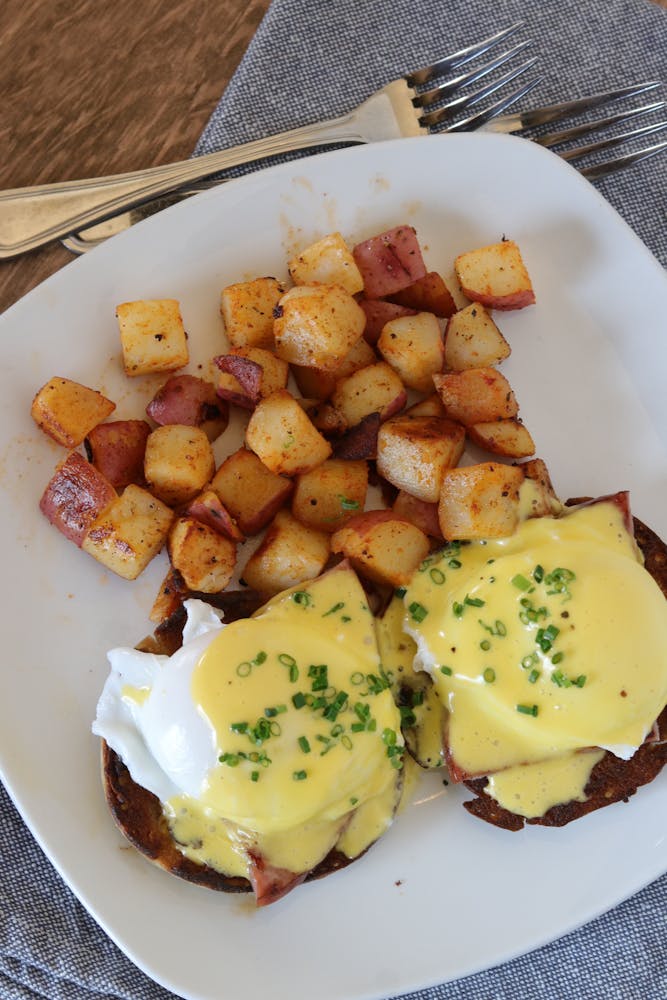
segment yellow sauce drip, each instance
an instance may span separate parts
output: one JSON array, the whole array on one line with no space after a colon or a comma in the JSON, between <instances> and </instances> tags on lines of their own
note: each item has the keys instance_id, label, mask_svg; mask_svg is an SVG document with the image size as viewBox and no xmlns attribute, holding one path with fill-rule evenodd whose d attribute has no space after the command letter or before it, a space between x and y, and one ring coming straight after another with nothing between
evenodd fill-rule
<instances>
[{"instance_id":1,"label":"yellow sauce drip","mask_svg":"<svg viewBox=\"0 0 667 1000\"><path fill-rule=\"evenodd\" d=\"M174 837L188 856L205 854L211 866L236 873L240 861L245 873L244 849L252 843L270 863L298 872L309 870L333 847L352 813L371 802L365 814L354 821L356 832L350 849L361 852L393 817L398 772L388 752L387 731L401 745L400 719L389 688L374 683L381 675L372 617L357 577L346 567L340 567L311 583L277 596L253 618L229 624L215 637L194 669L191 687L193 699L201 714L209 721L217 755L223 759L209 771L198 802L181 798L168 804ZM325 697L328 705L342 691L348 696L334 718L325 718L323 706L295 705L294 696ZM312 691L315 681L309 668L327 665L327 689ZM364 705L372 724L360 731L356 705ZM257 741L258 725L271 732Z\"/></svg>"},{"instance_id":2,"label":"yellow sauce drip","mask_svg":"<svg viewBox=\"0 0 667 1000\"><path fill-rule=\"evenodd\" d=\"M525 520L511 537L450 547L418 570L405 596L406 622L419 641L421 665L430 672L449 715L448 739L454 762L468 774L483 774L593 746L608 747L627 757L639 745L667 701L667 604L654 579L643 569L635 542L625 528L619 507L602 501L557 518L548 517ZM554 570L569 570L571 580L553 579Z\"/></svg>"},{"instance_id":3,"label":"yellow sauce drip","mask_svg":"<svg viewBox=\"0 0 667 1000\"><path fill-rule=\"evenodd\" d=\"M144 687L138 688L128 684L122 686L121 694L122 700L133 702L138 705L142 705L148 698L151 692L151 687Z\"/></svg>"},{"instance_id":4,"label":"yellow sauce drip","mask_svg":"<svg viewBox=\"0 0 667 1000\"><path fill-rule=\"evenodd\" d=\"M530 819L542 816L554 806L573 801L585 801L587 797L585 792L592 770L604 755L604 751L583 751L570 753L542 762L512 767L490 776L485 791L503 807L514 813Z\"/></svg>"}]
</instances>

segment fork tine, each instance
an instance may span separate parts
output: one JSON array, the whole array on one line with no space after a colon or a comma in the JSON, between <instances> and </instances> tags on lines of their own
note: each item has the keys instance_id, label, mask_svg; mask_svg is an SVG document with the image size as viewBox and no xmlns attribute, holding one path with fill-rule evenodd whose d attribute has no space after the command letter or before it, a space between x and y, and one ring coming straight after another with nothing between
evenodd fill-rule
<instances>
[{"instance_id":1,"label":"fork tine","mask_svg":"<svg viewBox=\"0 0 667 1000\"><path fill-rule=\"evenodd\" d=\"M577 138L628 120L632 118L638 117L667 107L667 102L661 101L622 112L600 119L563 130L536 137L533 141L537 143L548 147Z\"/></svg>"},{"instance_id":2,"label":"fork tine","mask_svg":"<svg viewBox=\"0 0 667 1000\"><path fill-rule=\"evenodd\" d=\"M534 57L522 64L517 68L507 73L483 87L467 95L454 99L436 110L427 112L421 116L420 122L429 128L439 124L459 111L472 106L514 80L536 64L538 60Z\"/></svg>"},{"instance_id":3,"label":"fork tine","mask_svg":"<svg viewBox=\"0 0 667 1000\"><path fill-rule=\"evenodd\" d=\"M523 129L541 125L577 114L626 97L634 96L655 89L661 85L659 81L651 81L642 84L632 85L625 88L617 89L566 102L549 105L530 111L521 113L520 120L513 131L519 131Z\"/></svg>"},{"instance_id":4,"label":"fork tine","mask_svg":"<svg viewBox=\"0 0 667 1000\"><path fill-rule=\"evenodd\" d=\"M667 127L667 121L661 121L624 133L571 149L560 152L559 155L566 160L574 160L590 153L620 145L629 140L641 135L645 135L665 130Z\"/></svg>"},{"instance_id":5,"label":"fork tine","mask_svg":"<svg viewBox=\"0 0 667 1000\"><path fill-rule=\"evenodd\" d=\"M655 145L605 162L597 165L593 165L589 167L582 168L578 171L589 180L594 180L608 175L634 165L667 150L667 140Z\"/></svg>"},{"instance_id":6,"label":"fork tine","mask_svg":"<svg viewBox=\"0 0 667 1000\"><path fill-rule=\"evenodd\" d=\"M405 79L409 86L414 86L426 83L435 76L444 74L486 52L518 31L526 23L522 20L477 43L462 49L431 64L406 75Z\"/></svg>"},{"instance_id":7,"label":"fork tine","mask_svg":"<svg viewBox=\"0 0 667 1000\"><path fill-rule=\"evenodd\" d=\"M503 113L530 92L542 82L543 77L537 77L522 86L486 109L454 124L448 126L443 130L447 132L470 131L482 129L484 125Z\"/></svg>"},{"instance_id":8,"label":"fork tine","mask_svg":"<svg viewBox=\"0 0 667 1000\"><path fill-rule=\"evenodd\" d=\"M426 107L467 85L477 81L503 65L530 45L531 41L527 40L506 51L479 69L469 71L430 89L419 93L413 100L414 105L420 107Z\"/></svg>"}]
</instances>

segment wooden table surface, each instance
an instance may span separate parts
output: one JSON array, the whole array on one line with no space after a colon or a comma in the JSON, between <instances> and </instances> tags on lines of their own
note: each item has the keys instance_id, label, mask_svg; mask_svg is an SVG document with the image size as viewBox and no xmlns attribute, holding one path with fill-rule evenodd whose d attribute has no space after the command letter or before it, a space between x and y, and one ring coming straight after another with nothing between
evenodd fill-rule
<instances>
[{"instance_id":1,"label":"wooden table surface","mask_svg":"<svg viewBox=\"0 0 667 1000\"><path fill-rule=\"evenodd\" d=\"M4 0L0 6L0 92L4 97L0 120L0 142L5 153L0 164L0 189L127 171L188 157L269 5L269 0L12 0ZM0 313L73 258L60 244L53 244L12 261L0 261Z\"/></svg>"},{"instance_id":2,"label":"wooden table surface","mask_svg":"<svg viewBox=\"0 0 667 1000\"><path fill-rule=\"evenodd\" d=\"M126 171L188 157L270 3L265 0L11 0L0 3L0 92L5 96L0 117L0 140L6 153L0 166L0 189ZM0 262L0 312L73 258L68 251L56 243L9 262ZM654 1L667 7L667 0Z\"/></svg>"}]
</instances>

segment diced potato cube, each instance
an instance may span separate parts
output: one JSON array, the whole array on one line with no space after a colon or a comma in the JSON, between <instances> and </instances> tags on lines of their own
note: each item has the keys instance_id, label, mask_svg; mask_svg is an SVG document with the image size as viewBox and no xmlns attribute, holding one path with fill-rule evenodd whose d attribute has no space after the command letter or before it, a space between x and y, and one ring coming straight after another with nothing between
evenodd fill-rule
<instances>
[{"instance_id":1,"label":"diced potato cube","mask_svg":"<svg viewBox=\"0 0 667 1000\"><path fill-rule=\"evenodd\" d=\"M233 284L224 288L221 294L221 311L228 340L232 347L273 347L273 330L274 310L284 292L282 285L273 277L261 277L252 280Z\"/></svg>"},{"instance_id":2,"label":"diced potato cube","mask_svg":"<svg viewBox=\"0 0 667 1000\"><path fill-rule=\"evenodd\" d=\"M253 450L268 469L277 474L294 475L308 471L322 462L331 455L331 445L316 429L300 405L287 390L280 390L258 404L249 421L246 431L246 445Z\"/></svg>"},{"instance_id":3,"label":"diced potato cube","mask_svg":"<svg viewBox=\"0 0 667 1000\"><path fill-rule=\"evenodd\" d=\"M514 394L506 378L494 368L487 367L476 369L468 369L464 371L433 375L433 381L443 403L448 416L466 425L511 418L517 416L518 408Z\"/></svg>"},{"instance_id":4,"label":"diced potato cube","mask_svg":"<svg viewBox=\"0 0 667 1000\"><path fill-rule=\"evenodd\" d=\"M217 393L223 399L247 409L252 409L258 401L287 386L289 371L288 364L270 351L256 347L233 348L228 355L216 357L214 361L220 371L218 379Z\"/></svg>"},{"instance_id":5,"label":"diced potato cube","mask_svg":"<svg viewBox=\"0 0 667 1000\"><path fill-rule=\"evenodd\" d=\"M227 537L200 521L190 517L180 517L173 524L169 534L168 547L171 564L180 574L189 589L205 593L220 593L228 584L232 577L236 561L236 544Z\"/></svg>"},{"instance_id":6,"label":"diced potato cube","mask_svg":"<svg viewBox=\"0 0 667 1000\"><path fill-rule=\"evenodd\" d=\"M160 499L172 506L185 503L194 498L210 480L215 470L215 463L211 445L204 431L199 428L177 424L168 424L153 431L147 439L144 466L145 477L150 490Z\"/></svg>"},{"instance_id":7,"label":"diced potato cube","mask_svg":"<svg viewBox=\"0 0 667 1000\"><path fill-rule=\"evenodd\" d=\"M536 458L520 464L519 468L523 471L525 478L521 496L522 506L525 504L524 516L529 517L554 516L561 513L564 505L558 497L554 489L547 466L542 459Z\"/></svg>"},{"instance_id":8,"label":"diced potato cube","mask_svg":"<svg viewBox=\"0 0 667 1000\"><path fill-rule=\"evenodd\" d=\"M311 471L297 477L292 503L292 512L299 521L306 525L324 532L333 533L355 514L364 509L368 484L368 467L366 461L349 461L329 459Z\"/></svg>"},{"instance_id":9,"label":"diced potato cube","mask_svg":"<svg viewBox=\"0 0 667 1000\"><path fill-rule=\"evenodd\" d=\"M57 467L40 500L40 509L50 522L67 538L80 547L88 529L98 516L103 513L116 498L116 491L104 475L89 463L77 452L73 452Z\"/></svg>"},{"instance_id":10,"label":"diced potato cube","mask_svg":"<svg viewBox=\"0 0 667 1000\"><path fill-rule=\"evenodd\" d=\"M366 316L366 326L364 330L364 338L370 345L374 346L378 340L385 324L391 320L404 316L414 315L417 310L408 308L393 302L376 299L360 299L359 304Z\"/></svg>"},{"instance_id":11,"label":"diced potato cube","mask_svg":"<svg viewBox=\"0 0 667 1000\"><path fill-rule=\"evenodd\" d=\"M441 275L435 272L429 272L403 290L391 296L391 301L420 312L429 312L441 318L449 318L456 310L456 304L453 297Z\"/></svg>"},{"instance_id":12,"label":"diced potato cube","mask_svg":"<svg viewBox=\"0 0 667 1000\"><path fill-rule=\"evenodd\" d=\"M242 578L250 587L267 596L271 596L306 580L314 579L322 572L330 554L329 535L305 526L285 510L281 510L276 515L261 544L245 565Z\"/></svg>"},{"instance_id":13,"label":"diced potato cube","mask_svg":"<svg viewBox=\"0 0 667 1000\"><path fill-rule=\"evenodd\" d=\"M173 371L185 366L189 359L186 335L178 301L171 299L158 300L145 300L123 303L117 306L116 311L119 326L125 374L131 377L147 374Z\"/></svg>"},{"instance_id":14,"label":"diced potato cube","mask_svg":"<svg viewBox=\"0 0 667 1000\"><path fill-rule=\"evenodd\" d=\"M315 427L326 436L331 435L335 436L343 434L348 428L347 422L341 413L330 403L316 399L299 399L300 403Z\"/></svg>"},{"instance_id":15,"label":"diced potato cube","mask_svg":"<svg viewBox=\"0 0 667 1000\"><path fill-rule=\"evenodd\" d=\"M432 376L442 370L444 357L443 339L438 321L432 313L421 312L414 315L391 320L384 327L377 343L377 347L381 355L397 372L405 385L420 392L429 392L433 386Z\"/></svg>"},{"instance_id":16,"label":"diced potato cube","mask_svg":"<svg viewBox=\"0 0 667 1000\"><path fill-rule=\"evenodd\" d=\"M275 474L268 469L252 451L242 448L228 457L218 469L210 485L237 523L244 535L255 535L269 523L291 494L293 489L293 482Z\"/></svg>"},{"instance_id":17,"label":"diced potato cube","mask_svg":"<svg viewBox=\"0 0 667 1000\"><path fill-rule=\"evenodd\" d=\"M455 268L462 291L471 300L499 310L519 309L534 303L535 297L531 281L517 244L509 239L502 242L465 253L456 258Z\"/></svg>"},{"instance_id":18,"label":"diced potato cube","mask_svg":"<svg viewBox=\"0 0 667 1000\"><path fill-rule=\"evenodd\" d=\"M338 380L348 376L354 372L374 363L378 360L376 355L371 346L362 337L355 344L337 368L331 372L326 372L313 368L294 366L292 368L296 383L302 395L307 398L324 400L329 398L335 389Z\"/></svg>"},{"instance_id":19,"label":"diced potato cube","mask_svg":"<svg viewBox=\"0 0 667 1000\"><path fill-rule=\"evenodd\" d=\"M373 412L364 417L356 424L348 430L335 442L332 453L334 458L350 461L363 460L374 460L377 456L377 441L381 420L380 412Z\"/></svg>"},{"instance_id":20,"label":"diced potato cube","mask_svg":"<svg viewBox=\"0 0 667 1000\"><path fill-rule=\"evenodd\" d=\"M427 535L437 539L442 539L438 515L438 502L432 503L421 500L401 489L397 495L392 507L393 512L398 516L412 523Z\"/></svg>"},{"instance_id":21,"label":"diced potato cube","mask_svg":"<svg viewBox=\"0 0 667 1000\"><path fill-rule=\"evenodd\" d=\"M366 297L370 299L382 298L396 293L407 287L427 273L414 227L401 225L360 243L353 248L353 255L363 277Z\"/></svg>"},{"instance_id":22,"label":"diced potato cube","mask_svg":"<svg viewBox=\"0 0 667 1000\"><path fill-rule=\"evenodd\" d=\"M90 526L83 540L82 548L107 568L125 579L132 580L138 576L165 544L174 515L171 509L150 493L138 486L131 484L124 491Z\"/></svg>"},{"instance_id":23,"label":"diced potato cube","mask_svg":"<svg viewBox=\"0 0 667 1000\"><path fill-rule=\"evenodd\" d=\"M339 232L334 232L302 250L288 262L288 267L290 275L295 285L303 285L319 283L331 285L338 285L352 295L362 290L364 286L363 279L350 250Z\"/></svg>"},{"instance_id":24,"label":"diced potato cube","mask_svg":"<svg viewBox=\"0 0 667 1000\"><path fill-rule=\"evenodd\" d=\"M212 442L226 429L229 417L228 406L216 393L215 386L207 380L188 374L181 374L169 378L146 407L146 413L157 425L178 424L200 427Z\"/></svg>"},{"instance_id":25,"label":"diced potato cube","mask_svg":"<svg viewBox=\"0 0 667 1000\"><path fill-rule=\"evenodd\" d=\"M89 432L85 440L85 448L91 462L100 473L118 490L132 483L144 485L144 459L147 438L151 432L151 426L144 420L127 420L99 424Z\"/></svg>"},{"instance_id":26,"label":"diced potato cube","mask_svg":"<svg viewBox=\"0 0 667 1000\"><path fill-rule=\"evenodd\" d=\"M417 527L388 510L375 510L357 515L331 537L332 552L342 552L351 562L355 569L373 581L395 587L408 583L414 571L427 555L430 547L428 537Z\"/></svg>"},{"instance_id":27,"label":"diced potato cube","mask_svg":"<svg viewBox=\"0 0 667 1000\"><path fill-rule=\"evenodd\" d=\"M446 327L444 347L445 353L445 367L452 370L486 367L496 365L509 356L511 352L510 346L482 304L472 303L450 317Z\"/></svg>"},{"instance_id":28,"label":"diced potato cube","mask_svg":"<svg viewBox=\"0 0 667 1000\"><path fill-rule=\"evenodd\" d=\"M438 501L445 471L457 465L461 457L465 442L465 430L462 425L442 417L417 417L403 416L392 419L381 426L378 437L377 466L379 474L397 487L424 501L434 503Z\"/></svg>"},{"instance_id":29,"label":"diced potato cube","mask_svg":"<svg viewBox=\"0 0 667 1000\"><path fill-rule=\"evenodd\" d=\"M92 429L108 417L115 410L115 404L97 391L65 378L53 377L37 393L32 401L31 415L39 427L54 440L68 448L76 448Z\"/></svg>"},{"instance_id":30,"label":"diced potato cube","mask_svg":"<svg viewBox=\"0 0 667 1000\"><path fill-rule=\"evenodd\" d=\"M275 347L278 356L291 364L318 368L328 372L337 368L363 333L365 325L365 314L347 291L336 285L300 285L289 290L280 300L274 325Z\"/></svg>"},{"instance_id":31,"label":"diced potato cube","mask_svg":"<svg viewBox=\"0 0 667 1000\"><path fill-rule=\"evenodd\" d=\"M524 473L520 466L510 466L498 463L484 463L447 470L444 476L439 504L439 521L443 537L448 540L480 539L509 536L515 531L519 518L519 491L524 478Z\"/></svg>"},{"instance_id":32,"label":"diced potato cube","mask_svg":"<svg viewBox=\"0 0 667 1000\"><path fill-rule=\"evenodd\" d=\"M236 542L243 542L245 538L232 516L213 489L207 489L189 503L184 513L188 516L205 524Z\"/></svg>"},{"instance_id":33,"label":"diced potato cube","mask_svg":"<svg viewBox=\"0 0 667 1000\"><path fill-rule=\"evenodd\" d=\"M533 439L529 432L519 419L507 419L468 425L467 432L473 442L486 450L506 457L523 458L534 454L535 448Z\"/></svg>"},{"instance_id":34,"label":"diced potato cube","mask_svg":"<svg viewBox=\"0 0 667 1000\"><path fill-rule=\"evenodd\" d=\"M445 408L438 394L434 392L428 396L406 409L403 416L415 417L420 416L441 417L445 417Z\"/></svg>"},{"instance_id":35,"label":"diced potato cube","mask_svg":"<svg viewBox=\"0 0 667 1000\"><path fill-rule=\"evenodd\" d=\"M387 362L379 362L357 371L338 382L331 399L332 405L341 412L350 427L357 424L365 417L374 412L379 413L382 420L386 420L404 407L407 399L407 393L399 376Z\"/></svg>"}]
</instances>

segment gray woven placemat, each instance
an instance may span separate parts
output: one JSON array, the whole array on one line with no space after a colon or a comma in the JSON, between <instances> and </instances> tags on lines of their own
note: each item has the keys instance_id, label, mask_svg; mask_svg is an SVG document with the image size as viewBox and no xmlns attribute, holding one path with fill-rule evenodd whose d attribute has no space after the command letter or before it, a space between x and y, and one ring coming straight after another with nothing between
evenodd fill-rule
<instances>
[{"instance_id":1,"label":"gray woven placemat","mask_svg":"<svg viewBox=\"0 0 667 1000\"><path fill-rule=\"evenodd\" d=\"M196 152L204 152L342 112L391 78L522 18L528 23L521 37L533 37L544 79L529 101L536 104L664 75L667 34L667 13L647 0L558 0L551 2L467 0L463 5L451 0L275 0L202 137ZM172 995L139 972L104 935L48 864L0 785L0 923L0 1000L168 1000ZM580 1000L666 1000L667 991L667 875L609 913L559 941L501 967L444 986L412 994L412 1000ZM598 187L663 264L667 264L667 154L599 183Z\"/></svg>"}]
</instances>

